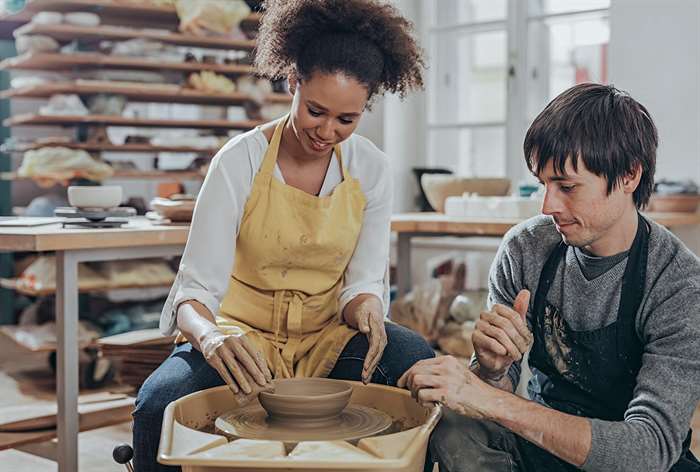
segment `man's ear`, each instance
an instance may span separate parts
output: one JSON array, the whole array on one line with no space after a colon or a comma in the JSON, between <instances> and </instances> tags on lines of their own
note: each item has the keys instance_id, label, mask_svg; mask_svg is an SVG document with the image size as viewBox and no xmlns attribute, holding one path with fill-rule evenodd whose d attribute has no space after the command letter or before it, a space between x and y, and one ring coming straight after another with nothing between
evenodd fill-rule
<instances>
[{"instance_id":1,"label":"man's ear","mask_svg":"<svg viewBox=\"0 0 700 472\"><path fill-rule=\"evenodd\" d=\"M628 174L622 178L621 183L622 188L625 193L633 193L637 188L641 179L643 171L641 164L638 164L633 171Z\"/></svg>"}]
</instances>

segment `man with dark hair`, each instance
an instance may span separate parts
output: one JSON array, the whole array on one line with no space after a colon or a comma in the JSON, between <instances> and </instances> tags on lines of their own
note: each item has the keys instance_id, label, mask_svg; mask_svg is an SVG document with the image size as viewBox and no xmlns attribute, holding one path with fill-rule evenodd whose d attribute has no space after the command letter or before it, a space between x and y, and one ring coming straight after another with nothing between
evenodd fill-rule
<instances>
[{"instance_id":1,"label":"man with dark hair","mask_svg":"<svg viewBox=\"0 0 700 472\"><path fill-rule=\"evenodd\" d=\"M583 83L566 91L553 100L534 121L525 137L524 150L528 168L546 187L541 215L516 226L505 236L489 275L489 310L481 314L472 338L476 353L469 369L448 356L418 362L399 380L422 402L441 402L446 411L431 440L431 452L443 471L570 471L699 471L700 464L689 451L691 417L700 397L700 260L667 230L639 213L652 193L658 131L646 109L628 95L610 86ZM531 402L511 393L519 383L521 358L528 351L533 376L527 385Z\"/></svg>"}]
</instances>

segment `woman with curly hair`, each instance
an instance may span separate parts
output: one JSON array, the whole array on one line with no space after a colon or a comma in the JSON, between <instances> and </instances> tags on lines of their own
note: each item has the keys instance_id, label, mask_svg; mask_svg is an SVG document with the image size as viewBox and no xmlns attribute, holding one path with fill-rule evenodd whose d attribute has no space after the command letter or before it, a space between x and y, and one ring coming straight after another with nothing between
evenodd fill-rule
<instances>
[{"instance_id":1,"label":"woman with curly hair","mask_svg":"<svg viewBox=\"0 0 700 472\"><path fill-rule=\"evenodd\" d=\"M255 64L259 74L270 79L287 78L293 98L290 115L233 138L215 155L198 198L190 233L176 280L162 313L161 328L166 335L178 331L180 343L169 358L146 380L139 393L134 414L135 466L140 472L159 469L156 459L163 412L168 403L190 393L226 383L237 396L247 396L269 387L272 378L327 377L395 385L399 377L418 360L435 355L426 342L411 330L383 321L389 305L385 277L388 260L392 188L387 156L364 137L353 134L371 99L387 91L404 96L410 90L422 87L423 54L411 35L411 24L391 6L372 0L280 0L266 2L259 33Z\"/></svg>"}]
</instances>

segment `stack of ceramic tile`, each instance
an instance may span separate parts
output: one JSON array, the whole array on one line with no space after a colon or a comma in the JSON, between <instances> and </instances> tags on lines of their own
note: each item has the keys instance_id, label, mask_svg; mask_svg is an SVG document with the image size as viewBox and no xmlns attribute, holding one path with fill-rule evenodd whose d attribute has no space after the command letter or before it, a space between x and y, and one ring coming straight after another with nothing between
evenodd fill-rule
<instances>
[{"instance_id":1,"label":"stack of ceramic tile","mask_svg":"<svg viewBox=\"0 0 700 472\"><path fill-rule=\"evenodd\" d=\"M98 341L104 355L116 361L117 371L117 380L123 384L139 387L150 374L167 358L174 348L174 336L163 337L157 328L150 330L139 330L103 338Z\"/></svg>"}]
</instances>

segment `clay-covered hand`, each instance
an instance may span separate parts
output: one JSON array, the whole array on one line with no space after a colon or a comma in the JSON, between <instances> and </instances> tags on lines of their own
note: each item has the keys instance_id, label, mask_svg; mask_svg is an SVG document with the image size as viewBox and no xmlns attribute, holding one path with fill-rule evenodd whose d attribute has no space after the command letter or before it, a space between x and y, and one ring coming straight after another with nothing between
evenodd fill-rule
<instances>
[{"instance_id":1,"label":"clay-covered hand","mask_svg":"<svg viewBox=\"0 0 700 472\"><path fill-rule=\"evenodd\" d=\"M382 356L387 343L387 337L385 327L381 301L375 295L360 295L353 305L345 308L344 315L345 320L349 326L356 329L367 336L368 340L368 351L365 358L362 374L362 382L366 384L370 382L374 372Z\"/></svg>"},{"instance_id":2,"label":"clay-covered hand","mask_svg":"<svg viewBox=\"0 0 700 472\"><path fill-rule=\"evenodd\" d=\"M413 398L423 405L438 403L462 415L478 419L486 419L486 407L492 396L494 389L480 379L458 360L451 356L442 356L435 358L425 359L417 362L398 379L397 386L401 388L408 388L411 392Z\"/></svg>"},{"instance_id":3,"label":"clay-covered hand","mask_svg":"<svg viewBox=\"0 0 700 472\"><path fill-rule=\"evenodd\" d=\"M498 381L505 375L514 361L520 361L533 342L533 337L527 326L526 317L531 292L527 290L521 290L515 299L513 308L499 304L495 304L490 311L482 312L480 318L476 323L475 330L471 337L479 367L479 375L488 380Z\"/></svg>"},{"instance_id":4,"label":"clay-covered hand","mask_svg":"<svg viewBox=\"0 0 700 472\"><path fill-rule=\"evenodd\" d=\"M211 329L199 341L200 349L208 364L212 366L220 375L235 395L241 391L247 395L252 393L255 385L250 385L252 381L263 387L268 387L272 379L272 375L262 354L244 333L226 334L217 329Z\"/></svg>"}]
</instances>

